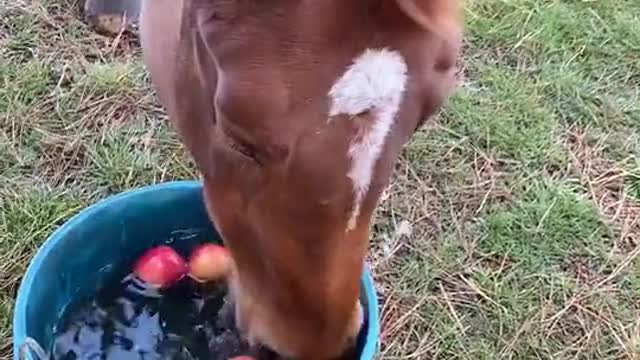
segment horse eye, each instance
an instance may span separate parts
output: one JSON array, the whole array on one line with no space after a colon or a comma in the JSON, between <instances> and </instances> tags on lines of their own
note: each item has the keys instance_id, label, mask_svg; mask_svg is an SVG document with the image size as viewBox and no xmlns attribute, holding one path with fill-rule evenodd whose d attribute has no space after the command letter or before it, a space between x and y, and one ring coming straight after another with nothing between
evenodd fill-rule
<instances>
[{"instance_id":1,"label":"horse eye","mask_svg":"<svg viewBox=\"0 0 640 360\"><path fill-rule=\"evenodd\" d=\"M264 164L261 160L257 151L253 147L235 142L231 141L229 144L230 148L243 155L251 160L262 167Z\"/></svg>"},{"instance_id":2,"label":"horse eye","mask_svg":"<svg viewBox=\"0 0 640 360\"><path fill-rule=\"evenodd\" d=\"M237 153L238 153L255 163L263 167L264 163L261 156L260 152L255 146L239 139L230 135L227 131L222 131L225 142L228 147Z\"/></svg>"}]
</instances>

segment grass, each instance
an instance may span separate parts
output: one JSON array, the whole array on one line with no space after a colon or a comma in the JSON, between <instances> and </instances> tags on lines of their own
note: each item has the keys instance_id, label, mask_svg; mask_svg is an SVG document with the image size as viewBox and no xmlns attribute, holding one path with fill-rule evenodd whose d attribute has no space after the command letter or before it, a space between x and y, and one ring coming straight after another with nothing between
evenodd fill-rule
<instances>
[{"instance_id":1,"label":"grass","mask_svg":"<svg viewBox=\"0 0 640 360\"><path fill-rule=\"evenodd\" d=\"M640 359L640 181L640 17L640 3L634 0L602 1L558 0L468 0L466 7L467 35L460 89L440 115L414 136L397 164L394 179L377 213L370 257L382 300L383 316L382 359ZM144 184L195 176L194 168L172 130L150 87L135 38L125 36L119 42L91 33L76 17L74 0L17 1L0 9L0 153L0 308L0 360L11 357L10 316L19 279L35 249L55 228L86 205L109 194Z\"/></svg>"}]
</instances>

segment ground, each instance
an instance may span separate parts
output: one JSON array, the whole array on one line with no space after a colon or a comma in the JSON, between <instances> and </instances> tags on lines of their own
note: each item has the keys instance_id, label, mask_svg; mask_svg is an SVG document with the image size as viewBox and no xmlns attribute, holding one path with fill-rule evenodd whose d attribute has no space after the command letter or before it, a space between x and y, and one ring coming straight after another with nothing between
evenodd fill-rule
<instances>
[{"instance_id":1,"label":"ground","mask_svg":"<svg viewBox=\"0 0 640 360\"><path fill-rule=\"evenodd\" d=\"M640 16L639 0L466 0L467 33L459 89L443 111L408 143L376 217L369 261L379 286L383 323L381 359L640 359ZM5 1L0 9L0 293L0 359L10 359L12 306L20 278L35 250L55 228L86 205L115 192L150 183L198 176L160 108L141 61L135 38L124 35L115 39L94 34L76 18L77 6L74 0Z\"/></svg>"}]
</instances>

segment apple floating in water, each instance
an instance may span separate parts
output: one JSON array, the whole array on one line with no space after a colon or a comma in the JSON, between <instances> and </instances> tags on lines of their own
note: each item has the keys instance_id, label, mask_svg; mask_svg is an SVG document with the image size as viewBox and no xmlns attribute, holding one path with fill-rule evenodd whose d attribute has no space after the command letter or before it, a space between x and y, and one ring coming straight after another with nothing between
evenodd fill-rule
<instances>
[{"instance_id":1,"label":"apple floating in water","mask_svg":"<svg viewBox=\"0 0 640 360\"><path fill-rule=\"evenodd\" d=\"M224 279L231 269L232 263L232 259L229 250L222 246L214 244L203 244L196 247L191 254L189 260L189 276L197 281L202 282L218 281Z\"/></svg>"},{"instance_id":2,"label":"apple floating in water","mask_svg":"<svg viewBox=\"0 0 640 360\"><path fill-rule=\"evenodd\" d=\"M182 279L188 273L188 267L185 260L172 248L165 245L161 245L148 250L139 258L134 267L134 274L147 283L153 286L161 288L165 288Z\"/></svg>"}]
</instances>

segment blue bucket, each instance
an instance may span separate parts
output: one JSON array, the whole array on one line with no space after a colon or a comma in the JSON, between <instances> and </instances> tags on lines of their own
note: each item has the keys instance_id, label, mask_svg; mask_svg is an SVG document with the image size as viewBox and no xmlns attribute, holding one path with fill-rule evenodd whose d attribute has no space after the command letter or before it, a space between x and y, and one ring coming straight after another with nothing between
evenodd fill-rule
<instances>
[{"instance_id":1,"label":"blue bucket","mask_svg":"<svg viewBox=\"0 0 640 360\"><path fill-rule=\"evenodd\" d=\"M116 264L133 261L147 249L160 244L168 244L184 255L194 244L211 241L220 241L219 236L209 220L202 198L202 184L196 181L177 181L143 187L116 195L103 200L79 213L58 229L40 248L31 262L20 286L14 311L13 330L14 359L19 359L20 348L27 339L32 339L44 347L49 347L53 340L53 330L65 307L74 299L90 296L115 274L123 272ZM376 293L369 270L365 268L361 281L361 299L365 313L365 321L358 340L359 360L372 360L377 351L379 332L379 322ZM36 359L33 353L29 353L27 358Z\"/></svg>"}]
</instances>

